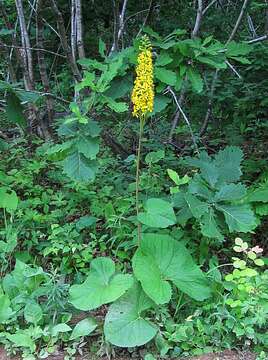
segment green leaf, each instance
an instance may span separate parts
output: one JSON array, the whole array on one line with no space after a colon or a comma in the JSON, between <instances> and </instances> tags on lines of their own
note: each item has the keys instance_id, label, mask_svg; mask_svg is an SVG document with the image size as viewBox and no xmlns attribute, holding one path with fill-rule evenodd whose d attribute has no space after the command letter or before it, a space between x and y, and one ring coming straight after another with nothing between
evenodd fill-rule
<instances>
[{"instance_id":1,"label":"green leaf","mask_svg":"<svg viewBox=\"0 0 268 360\"><path fill-rule=\"evenodd\" d=\"M79 153L79 151L77 151L67 157L64 161L64 171L69 177L75 181L82 182L88 182L94 180L97 169L97 166L96 161L87 159L84 155Z\"/></svg>"},{"instance_id":2,"label":"green leaf","mask_svg":"<svg viewBox=\"0 0 268 360\"><path fill-rule=\"evenodd\" d=\"M256 226L256 219L253 212L248 205L221 205L217 204L216 206L217 210L221 211L224 214L225 220L229 228L230 232L249 232L253 230Z\"/></svg>"},{"instance_id":3,"label":"green leaf","mask_svg":"<svg viewBox=\"0 0 268 360\"><path fill-rule=\"evenodd\" d=\"M29 323L37 324L42 318L43 316L42 309L38 303L34 301L28 301L24 309L24 316L25 320Z\"/></svg>"},{"instance_id":4,"label":"green leaf","mask_svg":"<svg viewBox=\"0 0 268 360\"><path fill-rule=\"evenodd\" d=\"M95 85L94 83L95 77L95 73L91 73L91 72L86 71L84 72L84 76L82 80L82 81L75 85L76 92L77 91L79 91L87 87L91 87L89 88L95 89ZM72 103L70 104L75 104L77 107L78 109L78 105L76 103ZM81 64L83 65L85 64L87 59L86 58L84 63ZM71 110L77 114L77 112L75 112L71 107ZM80 60L80 64L82 61L83 60Z\"/></svg>"},{"instance_id":5,"label":"green leaf","mask_svg":"<svg viewBox=\"0 0 268 360\"><path fill-rule=\"evenodd\" d=\"M165 157L165 151L163 150L157 150L159 151L154 151L149 153L146 155L145 160L146 164L153 164L157 163Z\"/></svg>"},{"instance_id":6,"label":"green leaf","mask_svg":"<svg viewBox=\"0 0 268 360\"><path fill-rule=\"evenodd\" d=\"M86 158L91 159L91 160L96 159L96 155L98 154L99 150L99 139L97 138L93 138L86 136L82 136L84 135L80 134L77 140L76 145L78 151L83 154Z\"/></svg>"},{"instance_id":7,"label":"green leaf","mask_svg":"<svg viewBox=\"0 0 268 360\"><path fill-rule=\"evenodd\" d=\"M141 223L151 227L165 228L176 223L176 217L172 205L168 202L161 199L153 198L147 200L146 205L146 212L142 212L138 214L138 219Z\"/></svg>"},{"instance_id":8,"label":"green leaf","mask_svg":"<svg viewBox=\"0 0 268 360\"><path fill-rule=\"evenodd\" d=\"M30 348L32 352L33 351L34 351L36 347L31 337L27 334L25 330L19 330L14 334L8 334L7 332L6 336L8 340L15 344L15 346L19 347L23 347Z\"/></svg>"},{"instance_id":9,"label":"green leaf","mask_svg":"<svg viewBox=\"0 0 268 360\"><path fill-rule=\"evenodd\" d=\"M231 41L227 46L226 56L229 57L231 57L243 55L247 55L251 52L252 48L253 47L246 43L236 43L235 41Z\"/></svg>"},{"instance_id":10,"label":"green leaf","mask_svg":"<svg viewBox=\"0 0 268 360\"><path fill-rule=\"evenodd\" d=\"M154 105L153 114L155 114L160 112L164 110L168 105L171 101L172 100L168 97L163 95L158 95L158 93L155 97L154 101Z\"/></svg>"},{"instance_id":11,"label":"green leaf","mask_svg":"<svg viewBox=\"0 0 268 360\"><path fill-rule=\"evenodd\" d=\"M268 202L268 183L263 184L265 185L261 185L261 186L250 193L248 195L246 198L247 201L250 202L261 202L265 203Z\"/></svg>"},{"instance_id":12,"label":"green leaf","mask_svg":"<svg viewBox=\"0 0 268 360\"><path fill-rule=\"evenodd\" d=\"M10 301L8 296L3 294L0 286L0 324L3 323L7 320L12 316L13 312L10 306Z\"/></svg>"},{"instance_id":13,"label":"green leaf","mask_svg":"<svg viewBox=\"0 0 268 360\"><path fill-rule=\"evenodd\" d=\"M17 124L24 128L26 127L27 123L23 113L23 107L18 97L15 93L9 91L6 97L6 101L7 105L6 106L6 114L9 121L13 123Z\"/></svg>"},{"instance_id":14,"label":"green leaf","mask_svg":"<svg viewBox=\"0 0 268 360\"><path fill-rule=\"evenodd\" d=\"M152 302L143 291L137 281L134 284L124 296L111 305L105 319L104 330L106 340L114 345L122 347L130 347L141 346L153 339L157 332L157 327L143 317L144 312L153 306Z\"/></svg>"},{"instance_id":15,"label":"green leaf","mask_svg":"<svg viewBox=\"0 0 268 360\"><path fill-rule=\"evenodd\" d=\"M123 102L117 102L111 98L103 95L102 97L103 101L103 103L107 104L108 107L112 110L118 113L121 113L127 111L129 107L127 103Z\"/></svg>"},{"instance_id":16,"label":"green leaf","mask_svg":"<svg viewBox=\"0 0 268 360\"><path fill-rule=\"evenodd\" d=\"M80 322L76 324L75 328L74 328L70 337L70 340L73 340L82 337L87 336L95 330L97 326L96 320L90 317L80 321Z\"/></svg>"},{"instance_id":17,"label":"green leaf","mask_svg":"<svg viewBox=\"0 0 268 360\"><path fill-rule=\"evenodd\" d=\"M190 181L190 177L189 179L188 175L184 175L181 179L177 172L171 169L167 169L167 172L171 180L178 186L187 184Z\"/></svg>"},{"instance_id":18,"label":"green leaf","mask_svg":"<svg viewBox=\"0 0 268 360\"><path fill-rule=\"evenodd\" d=\"M18 203L18 198L15 192L16 191L11 190L7 188L2 187L1 189L0 187L0 208L4 208L8 210L13 211L17 209Z\"/></svg>"},{"instance_id":19,"label":"green leaf","mask_svg":"<svg viewBox=\"0 0 268 360\"><path fill-rule=\"evenodd\" d=\"M95 259L91 263L91 267L89 275L83 284L70 286L70 302L78 309L87 311L98 308L100 306L114 301L124 294L131 286L133 282L132 276L127 274L119 274L115 275L115 263L109 258L100 257Z\"/></svg>"},{"instance_id":20,"label":"green leaf","mask_svg":"<svg viewBox=\"0 0 268 360\"><path fill-rule=\"evenodd\" d=\"M219 151L215 156L215 165L217 166L219 175L219 182L222 183L224 182L229 183L238 181L242 174L241 167L241 163L243 159L243 153L241 149L237 147L233 146L228 146L223 150Z\"/></svg>"},{"instance_id":21,"label":"green leaf","mask_svg":"<svg viewBox=\"0 0 268 360\"><path fill-rule=\"evenodd\" d=\"M216 202L221 201L231 201L238 200L245 196L246 194L246 188L244 185L240 184L225 184L227 185L223 185L217 193L216 193L214 198Z\"/></svg>"},{"instance_id":22,"label":"green leaf","mask_svg":"<svg viewBox=\"0 0 268 360\"><path fill-rule=\"evenodd\" d=\"M210 296L210 291L206 277L195 263L190 254L183 244L176 241L168 235L152 234L143 234L140 247L136 252L133 259L133 268L135 276L140 282L146 294L158 304L163 304L168 302L171 297L171 287L169 281L173 282L180 290L196 300L202 301Z\"/></svg>"},{"instance_id":23,"label":"green leaf","mask_svg":"<svg viewBox=\"0 0 268 360\"><path fill-rule=\"evenodd\" d=\"M161 52L158 56L155 62L155 66L164 66L172 62L173 60L166 51L165 52Z\"/></svg>"},{"instance_id":24,"label":"green leaf","mask_svg":"<svg viewBox=\"0 0 268 360\"><path fill-rule=\"evenodd\" d=\"M2 28L0 31L0 36L5 36L10 35L14 33L14 30L11 30L6 28Z\"/></svg>"},{"instance_id":25,"label":"green leaf","mask_svg":"<svg viewBox=\"0 0 268 360\"><path fill-rule=\"evenodd\" d=\"M51 332L52 336L54 337L58 336L59 333L63 333L68 332L72 330L71 327L64 323L60 323L52 327Z\"/></svg>"},{"instance_id":26,"label":"green leaf","mask_svg":"<svg viewBox=\"0 0 268 360\"><path fill-rule=\"evenodd\" d=\"M170 70L164 68L156 67L154 71L155 78L166 84L173 86L176 84L177 76L176 78L176 73Z\"/></svg>"},{"instance_id":27,"label":"green leaf","mask_svg":"<svg viewBox=\"0 0 268 360\"><path fill-rule=\"evenodd\" d=\"M215 213L213 209L211 208L209 208L208 212L203 215L201 219L201 231L204 236L211 238L219 239L221 242L224 238L222 234L221 234L216 221L215 217Z\"/></svg>"},{"instance_id":28,"label":"green leaf","mask_svg":"<svg viewBox=\"0 0 268 360\"><path fill-rule=\"evenodd\" d=\"M210 65L215 68L218 69L226 69L227 67L227 63L226 65L224 56L198 56L197 59L200 62L205 64Z\"/></svg>"},{"instance_id":29,"label":"green leaf","mask_svg":"<svg viewBox=\"0 0 268 360\"><path fill-rule=\"evenodd\" d=\"M195 92L196 91L198 93L202 92L203 88L203 81L199 72L198 72L192 68L188 68L187 70L187 74L190 81Z\"/></svg>"},{"instance_id":30,"label":"green leaf","mask_svg":"<svg viewBox=\"0 0 268 360\"><path fill-rule=\"evenodd\" d=\"M247 64L251 64L251 61L244 57L238 56L233 56L230 58L240 63L247 65Z\"/></svg>"},{"instance_id":31,"label":"green leaf","mask_svg":"<svg viewBox=\"0 0 268 360\"><path fill-rule=\"evenodd\" d=\"M185 196L185 200L191 212L195 218L200 219L202 215L208 211L208 204L205 202L200 201L198 198L193 195L189 193L188 192Z\"/></svg>"},{"instance_id":32,"label":"green leaf","mask_svg":"<svg viewBox=\"0 0 268 360\"><path fill-rule=\"evenodd\" d=\"M92 227L91 226L96 224L97 218L92 216L82 216L76 223L76 227L78 231L80 231L86 228Z\"/></svg>"}]
</instances>

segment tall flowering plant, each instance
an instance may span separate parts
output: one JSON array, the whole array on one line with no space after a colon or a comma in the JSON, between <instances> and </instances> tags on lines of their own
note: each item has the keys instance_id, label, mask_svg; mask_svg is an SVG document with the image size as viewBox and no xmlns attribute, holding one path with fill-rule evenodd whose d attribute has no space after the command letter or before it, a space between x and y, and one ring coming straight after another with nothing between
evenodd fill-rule
<instances>
[{"instance_id":1,"label":"tall flowering plant","mask_svg":"<svg viewBox=\"0 0 268 360\"><path fill-rule=\"evenodd\" d=\"M152 47L149 39L146 35L142 37L141 42L139 49L139 53L137 61L136 72L136 76L133 89L131 98L133 105L133 116L138 118L140 122L139 143L137 152L136 175L136 212L138 217L139 211L139 186L140 164L141 150L142 140L144 125L146 118L153 112L154 100L153 66ZM138 244L140 244L141 238L141 225L138 221Z\"/></svg>"}]
</instances>

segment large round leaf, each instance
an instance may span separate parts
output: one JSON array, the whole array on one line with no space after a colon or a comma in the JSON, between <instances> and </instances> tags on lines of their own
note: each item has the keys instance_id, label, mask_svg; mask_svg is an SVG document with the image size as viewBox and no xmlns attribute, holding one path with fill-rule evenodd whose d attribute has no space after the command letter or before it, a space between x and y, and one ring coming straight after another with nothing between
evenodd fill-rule
<instances>
[{"instance_id":1,"label":"large round leaf","mask_svg":"<svg viewBox=\"0 0 268 360\"><path fill-rule=\"evenodd\" d=\"M141 246L136 252L133 259L133 264L134 274L140 282L146 294L158 304L167 303L171 297L171 288L168 281L172 282L182 291L196 300L204 300L210 296L210 290L207 280L205 276L196 264L188 251L183 244L166 235L156 234L144 234L142 238Z\"/></svg>"},{"instance_id":2,"label":"large round leaf","mask_svg":"<svg viewBox=\"0 0 268 360\"><path fill-rule=\"evenodd\" d=\"M126 294L113 304L111 306L105 319L104 332L107 340L114 345L122 347L131 347L143 345L151 340L156 335L157 329L150 321L146 320L143 316L144 311L150 308L153 304L152 302L143 291L137 281Z\"/></svg>"},{"instance_id":3,"label":"large round leaf","mask_svg":"<svg viewBox=\"0 0 268 360\"><path fill-rule=\"evenodd\" d=\"M146 212L142 212L138 215L138 219L141 223L151 227L165 228L176 223L176 217L172 205L168 202L164 200L156 198L152 198L147 200L146 205Z\"/></svg>"},{"instance_id":4,"label":"large round leaf","mask_svg":"<svg viewBox=\"0 0 268 360\"><path fill-rule=\"evenodd\" d=\"M85 311L97 308L104 304L106 304L114 301L126 292L131 286L133 282L132 276L127 274L115 274L115 266L113 261L108 258L100 257L91 261L91 269L87 278L83 284L70 286L70 302L77 308Z\"/></svg>"}]
</instances>

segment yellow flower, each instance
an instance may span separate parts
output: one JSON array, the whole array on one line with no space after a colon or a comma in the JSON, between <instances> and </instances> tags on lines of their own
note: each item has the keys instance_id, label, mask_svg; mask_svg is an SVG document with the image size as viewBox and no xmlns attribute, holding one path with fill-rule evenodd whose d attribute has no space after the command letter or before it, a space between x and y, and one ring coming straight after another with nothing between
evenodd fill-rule
<instances>
[{"instance_id":1,"label":"yellow flower","mask_svg":"<svg viewBox=\"0 0 268 360\"><path fill-rule=\"evenodd\" d=\"M147 36L144 36L142 39L141 45L139 49L140 51L137 61L138 63L136 67L136 77L133 90L131 99L134 106L132 115L139 118L145 118L145 116L153 111L154 99L153 69L152 52L152 48L149 40Z\"/></svg>"}]
</instances>

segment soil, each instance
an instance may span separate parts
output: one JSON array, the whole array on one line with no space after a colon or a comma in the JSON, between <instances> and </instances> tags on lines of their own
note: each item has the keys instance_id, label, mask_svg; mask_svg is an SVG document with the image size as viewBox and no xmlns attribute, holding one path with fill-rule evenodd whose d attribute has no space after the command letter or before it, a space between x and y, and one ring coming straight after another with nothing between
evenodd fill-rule
<instances>
[{"instance_id":1,"label":"soil","mask_svg":"<svg viewBox=\"0 0 268 360\"><path fill-rule=\"evenodd\" d=\"M188 358L179 358L176 360L256 360L256 355L253 354L248 352L243 352L225 351L221 353L208 354L206 355L192 357ZM21 358L17 356L12 358L8 356L4 350L0 348L0 360L21 360ZM86 355L84 356L78 356L77 355L76 360L110 360L106 357L98 358L94 358L90 355ZM64 354L59 354L54 356L50 356L47 360L64 360ZM115 360L131 360L132 358L133 357L126 358L116 357L112 359ZM135 356L136 360L142 360L142 358L139 359Z\"/></svg>"}]
</instances>

